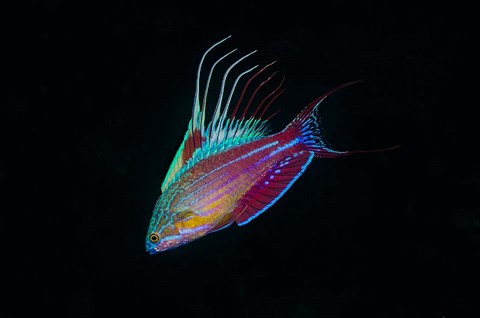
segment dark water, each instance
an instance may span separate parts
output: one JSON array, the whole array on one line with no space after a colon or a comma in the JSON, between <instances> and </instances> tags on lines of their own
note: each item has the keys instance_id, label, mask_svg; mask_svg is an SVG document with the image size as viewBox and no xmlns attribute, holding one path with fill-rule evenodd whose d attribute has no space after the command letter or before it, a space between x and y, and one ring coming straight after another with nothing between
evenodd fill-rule
<instances>
[{"instance_id":1,"label":"dark water","mask_svg":"<svg viewBox=\"0 0 480 318\"><path fill-rule=\"evenodd\" d=\"M480 169L476 135L478 119L474 114L478 98L471 51L472 9L456 5L334 1L319 3L260 4L253 2L204 4L115 2L111 4L87 4L64 1L36 1L21 8L2 10L0 132L2 141L0 158L2 275L0 317L157 317L453 317L479 317L480 248ZM161 183L186 127L193 98L196 69L203 50L230 33L233 37L216 55L238 46L243 53L256 48L260 51L244 65L264 64L277 59L276 69L286 76L286 91L272 107L282 110L271 125L277 131L287 124L307 103L333 86L361 78L365 83L340 92L328 100L322 108L326 137L338 149L367 149L402 144L401 150L326 160L316 159L289 192L265 213L243 228L234 226L167 253L148 256L144 249L144 239L154 203L159 196Z\"/></svg>"}]
</instances>

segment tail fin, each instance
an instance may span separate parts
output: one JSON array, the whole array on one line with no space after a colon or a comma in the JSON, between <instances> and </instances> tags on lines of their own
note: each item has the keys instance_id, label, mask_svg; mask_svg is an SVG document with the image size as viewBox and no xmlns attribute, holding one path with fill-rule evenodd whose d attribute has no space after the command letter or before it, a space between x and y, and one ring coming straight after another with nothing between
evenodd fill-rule
<instances>
[{"instance_id":1,"label":"tail fin","mask_svg":"<svg viewBox=\"0 0 480 318\"><path fill-rule=\"evenodd\" d=\"M325 158L331 158L350 155L357 153L363 153L384 151L394 149L400 147L399 145L391 147L379 149L368 150L338 151L330 148L324 138L321 125L318 114L318 107L322 101L334 93L343 88L362 82L358 80L346 83L333 89L319 97L306 106L300 113L287 127L297 127L300 131L304 143L309 151L312 151L316 157Z\"/></svg>"}]
</instances>

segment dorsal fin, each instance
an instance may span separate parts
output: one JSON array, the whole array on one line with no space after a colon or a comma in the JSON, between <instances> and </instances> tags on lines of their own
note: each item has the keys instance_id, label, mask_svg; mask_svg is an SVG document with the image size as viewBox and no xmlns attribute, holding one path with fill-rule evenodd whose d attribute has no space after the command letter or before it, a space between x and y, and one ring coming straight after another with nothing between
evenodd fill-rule
<instances>
[{"instance_id":1,"label":"dorsal fin","mask_svg":"<svg viewBox=\"0 0 480 318\"><path fill-rule=\"evenodd\" d=\"M282 92L283 79L277 87L260 102L251 116L247 117L246 114L256 94L278 72L276 72L259 84L250 97L241 115L236 117L237 112L249 85L254 79L275 62L268 64L254 74L246 83L231 115L227 116L237 84L243 76L257 68L258 64L242 72L237 76L231 88L227 93L225 88L228 75L233 68L256 51L251 52L241 57L229 66L223 76L218 97L211 121L205 126L205 118L208 92L213 72L218 63L237 50L235 49L218 58L210 69L202 99L200 97L200 77L203 63L207 55L211 50L230 38L229 36L210 47L202 56L197 73L195 93L191 119L185 136L172 162L161 187L162 192L187 169L200 160L230 148L265 136L267 129L267 122L273 115L266 119L262 118L269 106ZM223 96L227 96L225 101Z\"/></svg>"}]
</instances>

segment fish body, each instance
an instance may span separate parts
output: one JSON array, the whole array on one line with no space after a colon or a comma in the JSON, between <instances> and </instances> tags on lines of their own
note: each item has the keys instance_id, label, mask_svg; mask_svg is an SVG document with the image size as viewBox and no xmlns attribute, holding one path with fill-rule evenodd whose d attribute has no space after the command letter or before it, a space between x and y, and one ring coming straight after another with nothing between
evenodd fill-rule
<instances>
[{"instance_id":1,"label":"fish body","mask_svg":"<svg viewBox=\"0 0 480 318\"><path fill-rule=\"evenodd\" d=\"M263 74L270 64L254 74L246 84L231 115L227 115L235 88L241 77L255 68L245 71L237 77L227 100L223 99L226 78L231 69L252 53L246 55L230 66L225 73L212 119L208 126L205 125L205 110L207 102L208 88L213 70L220 61L233 52L228 53L215 62L210 71L202 102L199 95L199 81L202 64L208 52L227 39L223 39L207 50L200 63L197 78L197 85L191 119L184 139L172 163L162 186L162 193L155 206L146 238L146 250L151 254L172 249L224 228L235 222L239 225L245 225L275 203L290 187L305 170L314 157L336 157L364 151L336 151L327 146L322 135L318 114L318 105L333 92L354 82L342 85L314 100L282 131L271 135L267 134L267 120L261 118L269 106L281 93L282 80L279 86L260 102L255 111L250 117L245 116L255 95L276 73L262 82L253 93L241 115L237 115L248 87L255 78Z\"/></svg>"},{"instance_id":2,"label":"fish body","mask_svg":"<svg viewBox=\"0 0 480 318\"><path fill-rule=\"evenodd\" d=\"M180 234L187 242L229 225L238 219L240 213L248 206L245 195L262 179L265 186L274 185L281 180L285 180L285 176L280 175L281 169L279 162L288 158L292 159L298 156L306 165L310 162L312 155L306 149L292 129L239 146L209 157L197 163L182 174L177 181L167 188L158 201L155 211L164 218L159 224L170 225L170 233ZM174 213L162 213L162 211L181 211L179 217L175 219ZM159 228L158 232L168 233L168 227ZM249 216L243 223L248 223L250 216L245 209L244 217ZM165 248L169 246L169 240L164 240ZM168 219L173 217L175 222L169 223ZM174 244L181 237L174 237L175 242L170 243ZM278 196L276 192L272 191L272 197ZM259 205L264 202L254 202ZM190 217L184 217L186 212ZM278 165L278 169L272 169Z\"/></svg>"}]
</instances>

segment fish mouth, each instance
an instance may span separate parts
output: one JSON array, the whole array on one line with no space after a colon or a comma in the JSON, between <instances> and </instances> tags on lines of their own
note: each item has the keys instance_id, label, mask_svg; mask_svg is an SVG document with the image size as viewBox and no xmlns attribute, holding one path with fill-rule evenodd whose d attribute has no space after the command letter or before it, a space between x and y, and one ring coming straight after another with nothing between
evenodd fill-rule
<instances>
[{"instance_id":1,"label":"fish mouth","mask_svg":"<svg viewBox=\"0 0 480 318\"><path fill-rule=\"evenodd\" d=\"M160 251L156 250L156 245L148 241L147 242L145 248L147 253L149 253L151 255L155 254L159 252Z\"/></svg>"},{"instance_id":2,"label":"fish mouth","mask_svg":"<svg viewBox=\"0 0 480 318\"><path fill-rule=\"evenodd\" d=\"M172 244L168 244L171 242L160 241L158 244L147 243L146 250L150 255L153 255L167 250L170 249Z\"/></svg>"},{"instance_id":3,"label":"fish mouth","mask_svg":"<svg viewBox=\"0 0 480 318\"><path fill-rule=\"evenodd\" d=\"M146 246L146 251L151 255L170 250L183 245L187 243L192 240L187 239L183 236L179 235L170 235L172 236L168 236L161 238L159 242L155 243L153 243L149 241L147 241Z\"/></svg>"},{"instance_id":4,"label":"fish mouth","mask_svg":"<svg viewBox=\"0 0 480 318\"><path fill-rule=\"evenodd\" d=\"M151 247L146 249L147 253L149 253L149 255L153 255L163 251L165 250L161 248L162 247L157 245L155 246L156 245L152 246Z\"/></svg>"},{"instance_id":5,"label":"fish mouth","mask_svg":"<svg viewBox=\"0 0 480 318\"><path fill-rule=\"evenodd\" d=\"M148 255L153 255L159 252L154 249L150 249L146 251L150 254Z\"/></svg>"},{"instance_id":6,"label":"fish mouth","mask_svg":"<svg viewBox=\"0 0 480 318\"><path fill-rule=\"evenodd\" d=\"M162 239L158 244L150 246L149 249L147 246L147 252L151 255L170 250L174 249L187 243L188 241L182 242L184 241L180 241L173 239Z\"/></svg>"}]
</instances>

